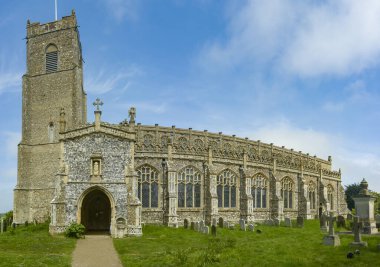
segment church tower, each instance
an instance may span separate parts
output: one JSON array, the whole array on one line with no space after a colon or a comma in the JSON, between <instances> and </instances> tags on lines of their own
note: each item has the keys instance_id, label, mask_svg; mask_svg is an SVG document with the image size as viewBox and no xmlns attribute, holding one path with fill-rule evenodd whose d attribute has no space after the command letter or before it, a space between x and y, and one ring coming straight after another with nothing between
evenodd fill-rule
<instances>
[{"instance_id":1,"label":"church tower","mask_svg":"<svg viewBox=\"0 0 380 267\"><path fill-rule=\"evenodd\" d=\"M27 69L23 79L22 102L22 138L18 150L18 178L14 196L14 220L18 224L28 221L43 221L49 218L50 210L50 202L53 197L55 176L59 166L60 149L59 132L78 128L86 124L86 94L83 88L83 77L82 54L77 22L74 10L71 15L64 17L60 20L44 24L27 22Z\"/></svg>"}]
</instances>

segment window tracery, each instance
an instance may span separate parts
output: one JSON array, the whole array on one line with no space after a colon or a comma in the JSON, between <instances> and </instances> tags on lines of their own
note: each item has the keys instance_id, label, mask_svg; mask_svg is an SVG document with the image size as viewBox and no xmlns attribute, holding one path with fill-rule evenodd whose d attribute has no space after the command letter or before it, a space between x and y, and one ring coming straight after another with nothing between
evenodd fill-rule
<instances>
[{"instance_id":1,"label":"window tracery","mask_svg":"<svg viewBox=\"0 0 380 267\"><path fill-rule=\"evenodd\" d=\"M310 209L316 209L316 195L315 190L316 192L316 187L314 183L315 182L310 181L309 184L308 189L308 193L310 204Z\"/></svg>"},{"instance_id":2,"label":"window tracery","mask_svg":"<svg viewBox=\"0 0 380 267\"><path fill-rule=\"evenodd\" d=\"M180 171L177 178L178 192L178 207L182 208L201 207L201 175L195 168L191 167L187 167Z\"/></svg>"},{"instance_id":3,"label":"window tracery","mask_svg":"<svg viewBox=\"0 0 380 267\"><path fill-rule=\"evenodd\" d=\"M330 185L328 185L327 190L328 202L329 200L330 205L330 209L333 210L334 208L334 190L332 186Z\"/></svg>"},{"instance_id":4,"label":"window tracery","mask_svg":"<svg viewBox=\"0 0 380 267\"><path fill-rule=\"evenodd\" d=\"M142 208L158 208L158 186L159 182L158 177L158 172L150 166L146 165L141 167L137 170L138 176L138 197L142 203Z\"/></svg>"},{"instance_id":5,"label":"window tracery","mask_svg":"<svg viewBox=\"0 0 380 267\"><path fill-rule=\"evenodd\" d=\"M251 192L253 199L253 208L266 208L267 206L267 199L268 185L268 181L265 177L260 174L252 178L252 182L251 183L252 187Z\"/></svg>"},{"instance_id":6,"label":"window tracery","mask_svg":"<svg viewBox=\"0 0 380 267\"><path fill-rule=\"evenodd\" d=\"M237 180L236 175L230 170L227 169L220 174L217 179L217 187L218 203L218 207L223 208L232 208L236 207L236 198L237 192L236 194Z\"/></svg>"},{"instance_id":7,"label":"window tracery","mask_svg":"<svg viewBox=\"0 0 380 267\"><path fill-rule=\"evenodd\" d=\"M293 192L294 188L294 184L292 180L288 177L286 177L281 180L281 193L283 200L284 204L284 208L291 209L293 208L293 199L294 195Z\"/></svg>"}]
</instances>

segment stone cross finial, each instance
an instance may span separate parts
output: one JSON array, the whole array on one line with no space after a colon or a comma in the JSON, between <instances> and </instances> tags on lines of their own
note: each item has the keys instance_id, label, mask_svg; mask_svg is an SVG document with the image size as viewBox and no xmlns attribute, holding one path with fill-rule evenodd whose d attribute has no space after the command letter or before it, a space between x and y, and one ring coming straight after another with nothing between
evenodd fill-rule
<instances>
[{"instance_id":1,"label":"stone cross finial","mask_svg":"<svg viewBox=\"0 0 380 267\"><path fill-rule=\"evenodd\" d=\"M100 107L98 107L103 105L103 103L98 97L93 104L95 107L96 105L96 110L99 111L100 111Z\"/></svg>"},{"instance_id":2,"label":"stone cross finial","mask_svg":"<svg viewBox=\"0 0 380 267\"><path fill-rule=\"evenodd\" d=\"M362 222L359 221L359 217L358 216L354 216L353 228L354 236L354 241L357 242L361 242L361 235L360 231L362 227Z\"/></svg>"},{"instance_id":3,"label":"stone cross finial","mask_svg":"<svg viewBox=\"0 0 380 267\"><path fill-rule=\"evenodd\" d=\"M136 112L136 108L135 107L131 107L129 110L130 123L135 123Z\"/></svg>"}]
</instances>

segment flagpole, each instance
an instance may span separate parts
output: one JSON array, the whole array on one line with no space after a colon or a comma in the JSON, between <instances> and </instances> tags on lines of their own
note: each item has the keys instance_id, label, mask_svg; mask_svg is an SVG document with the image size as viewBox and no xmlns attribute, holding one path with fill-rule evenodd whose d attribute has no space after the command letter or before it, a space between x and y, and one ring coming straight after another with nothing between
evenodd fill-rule
<instances>
[{"instance_id":1,"label":"flagpole","mask_svg":"<svg viewBox=\"0 0 380 267\"><path fill-rule=\"evenodd\" d=\"M55 0L55 21L57 21L57 0Z\"/></svg>"}]
</instances>

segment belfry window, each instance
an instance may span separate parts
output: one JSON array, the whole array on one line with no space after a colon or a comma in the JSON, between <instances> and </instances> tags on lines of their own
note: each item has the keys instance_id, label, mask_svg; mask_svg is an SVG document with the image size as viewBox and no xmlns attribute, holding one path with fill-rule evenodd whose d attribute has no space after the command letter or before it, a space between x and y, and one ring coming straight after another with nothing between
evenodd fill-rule
<instances>
[{"instance_id":1,"label":"belfry window","mask_svg":"<svg viewBox=\"0 0 380 267\"><path fill-rule=\"evenodd\" d=\"M289 177L286 177L282 179L281 184L281 193L283 200L284 204L284 208L291 209L293 208L293 196L294 185L292 181Z\"/></svg>"},{"instance_id":2,"label":"belfry window","mask_svg":"<svg viewBox=\"0 0 380 267\"><path fill-rule=\"evenodd\" d=\"M46 73L50 73L55 72L58 70L58 50L56 46L52 44L50 44L46 49L46 59L45 63L46 65Z\"/></svg>"},{"instance_id":3,"label":"belfry window","mask_svg":"<svg viewBox=\"0 0 380 267\"><path fill-rule=\"evenodd\" d=\"M309 184L308 189L308 193L310 204L310 209L316 209L316 195L315 190L316 192L316 188L315 184L311 181Z\"/></svg>"},{"instance_id":4,"label":"belfry window","mask_svg":"<svg viewBox=\"0 0 380 267\"><path fill-rule=\"evenodd\" d=\"M253 199L253 208L266 208L267 206L267 201L268 183L266 178L261 175L257 175L256 177L252 178L252 187L251 191Z\"/></svg>"},{"instance_id":5,"label":"belfry window","mask_svg":"<svg viewBox=\"0 0 380 267\"><path fill-rule=\"evenodd\" d=\"M157 208L158 206L158 172L149 166L142 166L137 170L138 176L138 197L142 203L142 207L145 208Z\"/></svg>"},{"instance_id":6,"label":"belfry window","mask_svg":"<svg viewBox=\"0 0 380 267\"><path fill-rule=\"evenodd\" d=\"M223 208L232 208L236 207L237 190L236 189L236 180L237 180L236 176L233 172L229 170L224 170L217 178L217 187L218 203L218 207Z\"/></svg>"},{"instance_id":7,"label":"belfry window","mask_svg":"<svg viewBox=\"0 0 380 267\"><path fill-rule=\"evenodd\" d=\"M178 182L177 180L178 188L178 207L185 207L189 208L194 207L200 207L201 203L201 174L192 167L187 167L181 171L178 176Z\"/></svg>"}]
</instances>

